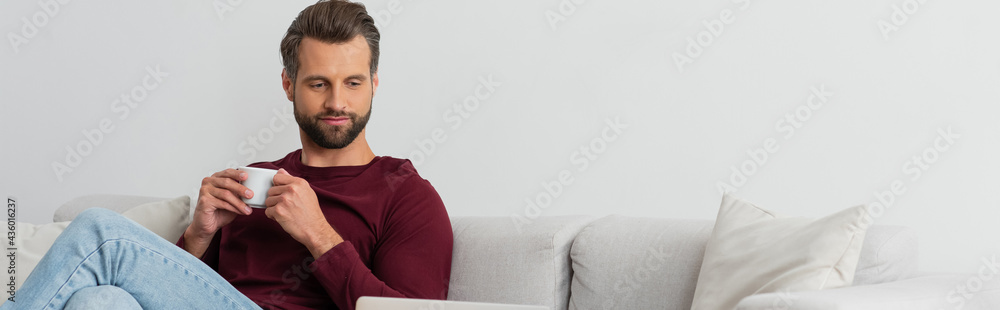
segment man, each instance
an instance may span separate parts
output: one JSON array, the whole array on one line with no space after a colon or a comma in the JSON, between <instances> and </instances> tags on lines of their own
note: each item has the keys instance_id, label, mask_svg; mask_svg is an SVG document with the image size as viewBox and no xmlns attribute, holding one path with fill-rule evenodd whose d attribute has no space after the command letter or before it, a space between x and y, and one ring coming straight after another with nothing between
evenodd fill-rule
<instances>
[{"instance_id":1,"label":"man","mask_svg":"<svg viewBox=\"0 0 1000 310\"><path fill-rule=\"evenodd\" d=\"M287 31L280 48L283 60L282 85L294 108L303 147L276 161L257 163L250 166L279 170L268 193L254 193L240 183L247 175L230 168L203 179L192 222L175 246L107 210L88 210L69 226L25 282L16 302L7 302L4 307L49 308L78 307L207 308L352 309L360 296L386 296L443 299L447 296L452 250L452 234L448 215L438 194L428 182L420 177L408 160L375 156L365 139L365 131L378 81L379 33L362 5L339 0L316 3L302 11ZM266 209L252 209L240 199L267 194Z\"/></svg>"}]
</instances>

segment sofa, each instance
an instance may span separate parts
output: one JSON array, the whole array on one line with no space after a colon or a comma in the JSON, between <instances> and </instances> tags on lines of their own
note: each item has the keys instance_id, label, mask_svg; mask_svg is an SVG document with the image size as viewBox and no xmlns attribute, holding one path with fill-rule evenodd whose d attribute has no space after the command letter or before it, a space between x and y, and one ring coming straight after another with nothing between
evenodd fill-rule
<instances>
[{"instance_id":1,"label":"sofa","mask_svg":"<svg viewBox=\"0 0 1000 310\"><path fill-rule=\"evenodd\" d=\"M643 218L613 215L603 217L581 216L544 216L516 221L506 217L453 217L454 249L448 300L548 306L553 309L690 309L708 239L713 231L713 220ZM991 281L996 274L982 271L995 267L982 268L978 274L927 274L919 272L917 260L918 241L913 231L905 227L876 224L870 227L864 239L852 285L848 287L813 291L756 294L742 299L736 309L754 310L777 309L829 310L838 309L929 309L1000 309L1000 280ZM165 200L165 198L117 195L93 195L75 198L58 208L54 215L53 222L69 221L87 207L100 207L122 212L139 205ZM188 217L172 227L184 227Z\"/></svg>"}]
</instances>

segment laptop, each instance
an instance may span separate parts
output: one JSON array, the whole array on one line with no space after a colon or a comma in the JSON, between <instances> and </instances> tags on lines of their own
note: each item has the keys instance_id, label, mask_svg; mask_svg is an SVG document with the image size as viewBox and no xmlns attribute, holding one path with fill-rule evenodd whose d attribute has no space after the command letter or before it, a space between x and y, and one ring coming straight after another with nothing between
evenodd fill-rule
<instances>
[{"instance_id":1,"label":"laptop","mask_svg":"<svg viewBox=\"0 0 1000 310\"><path fill-rule=\"evenodd\" d=\"M549 307L545 306L515 305L489 303L435 300L398 298L362 296L357 300L356 310L549 310Z\"/></svg>"}]
</instances>

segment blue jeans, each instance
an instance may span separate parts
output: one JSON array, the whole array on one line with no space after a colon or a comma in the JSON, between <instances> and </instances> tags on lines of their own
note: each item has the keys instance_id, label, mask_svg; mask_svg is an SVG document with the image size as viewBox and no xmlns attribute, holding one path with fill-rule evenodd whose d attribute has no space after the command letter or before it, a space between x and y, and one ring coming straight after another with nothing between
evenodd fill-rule
<instances>
[{"instance_id":1,"label":"blue jeans","mask_svg":"<svg viewBox=\"0 0 1000 310\"><path fill-rule=\"evenodd\" d=\"M261 309L256 304L237 290L216 272L192 255L121 215L108 210L92 208L81 213L58 238L17 292L15 302L6 301L0 309L126 309L140 307L144 309Z\"/></svg>"}]
</instances>

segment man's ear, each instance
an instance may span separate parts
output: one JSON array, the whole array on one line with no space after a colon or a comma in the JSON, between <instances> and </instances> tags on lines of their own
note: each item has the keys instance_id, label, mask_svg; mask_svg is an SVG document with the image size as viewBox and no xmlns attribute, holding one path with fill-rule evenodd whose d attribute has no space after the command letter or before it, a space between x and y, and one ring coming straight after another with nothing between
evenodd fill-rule
<instances>
[{"instance_id":1,"label":"man's ear","mask_svg":"<svg viewBox=\"0 0 1000 310\"><path fill-rule=\"evenodd\" d=\"M282 69L281 76L282 82L282 86L286 94L287 99L290 101L294 101L294 92L293 83L287 75L285 69Z\"/></svg>"},{"instance_id":2,"label":"man's ear","mask_svg":"<svg viewBox=\"0 0 1000 310\"><path fill-rule=\"evenodd\" d=\"M379 82L378 73L376 69L376 72L373 74L372 79L373 84L372 95L374 96L375 93L377 88L378 88Z\"/></svg>"}]
</instances>

